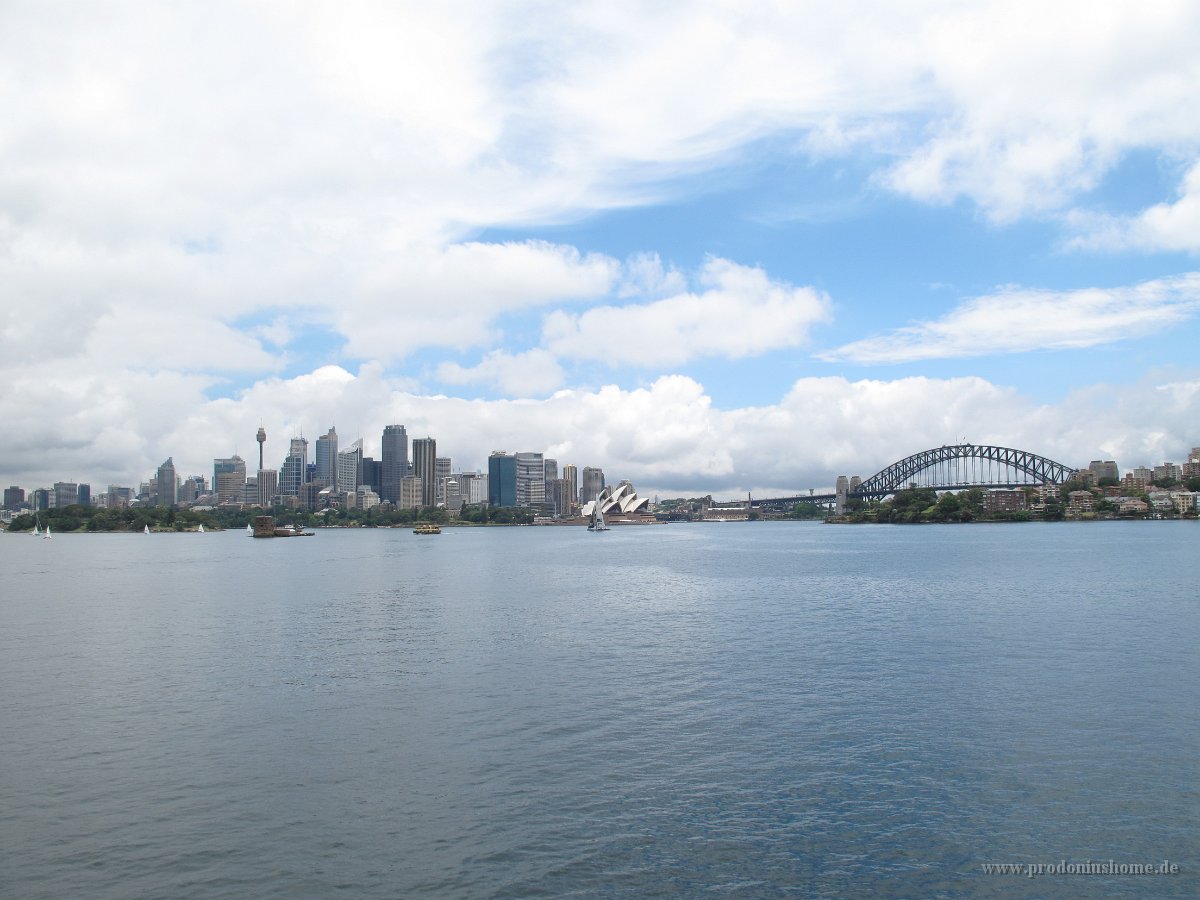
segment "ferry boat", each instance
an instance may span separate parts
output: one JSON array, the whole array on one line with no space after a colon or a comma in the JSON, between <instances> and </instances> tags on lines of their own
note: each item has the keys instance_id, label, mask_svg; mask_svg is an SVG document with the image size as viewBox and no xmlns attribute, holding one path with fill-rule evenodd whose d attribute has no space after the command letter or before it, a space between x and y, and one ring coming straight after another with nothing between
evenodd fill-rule
<instances>
[{"instance_id":1,"label":"ferry boat","mask_svg":"<svg viewBox=\"0 0 1200 900\"><path fill-rule=\"evenodd\" d=\"M424 535L434 535L441 534L441 529L437 524L431 523L424 523L416 526L413 530L413 534Z\"/></svg>"}]
</instances>

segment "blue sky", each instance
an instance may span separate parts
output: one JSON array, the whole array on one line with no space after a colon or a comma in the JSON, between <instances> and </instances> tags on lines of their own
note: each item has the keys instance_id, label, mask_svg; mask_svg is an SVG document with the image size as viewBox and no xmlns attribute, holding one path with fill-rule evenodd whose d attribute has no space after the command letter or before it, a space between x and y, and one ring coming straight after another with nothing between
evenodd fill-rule
<instances>
[{"instance_id":1,"label":"blue sky","mask_svg":"<svg viewBox=\"0 0 1200 900\"><path fill-rule=\"evenodd\" d=\"M419 10L387 3L213 4L193 9L118 3L61 16L44 3L6 3L0 21L0 375L12 389L1 399L0 478L31 487L60 479L136 483L169 455L183 471L207 472L213 458L250 445L261 422L281 459L289 436L337 427L375 451L385 423L438 437L440 450L468 470L483 466L490 449L535 450L665 493L817 488L958 436L1021 447L1075 464L1104 456L1126 467L1183 458L1200 440L1200 325L1200 59L1200 11L1179 3L1114 6L926 0L899 8L854 3L745 8L720 3L532 5L478 3Z\"/></svg>"}]
</instances>

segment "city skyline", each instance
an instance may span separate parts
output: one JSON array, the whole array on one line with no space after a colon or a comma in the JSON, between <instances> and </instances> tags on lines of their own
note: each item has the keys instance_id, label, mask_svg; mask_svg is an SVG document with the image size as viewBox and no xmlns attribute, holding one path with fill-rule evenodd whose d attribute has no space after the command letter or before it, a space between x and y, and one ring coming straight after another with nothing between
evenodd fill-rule
<instances>
[{"instance_id":1,"label":"city skyline","mask_svg":"<svg viewBox=\"0 0 1200 900\"><path fill-rule=\"evenodd\" d=\"M724 496L831 487L839 473L869 475L903 455L958 440L1025 448L1072 465L1103 456L1126 468L1186 457L1200 413L1200 264L1200 120L1192 113L1200 87L1200 8L1179 4L1107 6L927 2L907 7L803 4L741 11L708 2L662 10L575 5L527 14L506 4L477 4L469 17L448 9L243 5L154 11L121 4L58 16L22 1L0 10L0 48L13 90L0 94L0 380L0 482L41 486L66 478L135 485L170 457L177 472L199 472L236 451L253 465L256 428L266 427L268 468L279 468L291 438L339 424L377 460L383 427L397 421L480 470L494 447L535 448L547 458L601 467L651 493Z\"/></svg>"}]
</instances>

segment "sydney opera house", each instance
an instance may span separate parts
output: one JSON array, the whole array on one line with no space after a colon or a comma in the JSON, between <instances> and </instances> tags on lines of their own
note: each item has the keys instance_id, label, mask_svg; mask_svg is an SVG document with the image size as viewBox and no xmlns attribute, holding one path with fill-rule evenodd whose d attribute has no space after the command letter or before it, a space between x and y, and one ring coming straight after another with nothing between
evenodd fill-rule
<instances>
[{"instance_id":1,"label":"sydney opera house","mask_svg":"<svg viewBox=\"0 0 1200 900\"><path fill-rule=\"evenodd\" d=\"M621 481L618 485L606 487L600 492L597 498L584 504L580 514L587 520L591 520L598 504L605 522L610 525L617 524L648 524L657 520L649 511L649 498L642 498L638 496L632 484L627 481Z\"/></svg>"}]
</instances>

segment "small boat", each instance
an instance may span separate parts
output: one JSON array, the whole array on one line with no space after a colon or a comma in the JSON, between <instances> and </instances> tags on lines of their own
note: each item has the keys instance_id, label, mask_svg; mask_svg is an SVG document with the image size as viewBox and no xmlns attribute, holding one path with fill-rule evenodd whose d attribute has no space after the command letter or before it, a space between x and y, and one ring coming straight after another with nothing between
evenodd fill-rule
<instances>
[{"instance_id":1,"label":"small boat","mask_svg":"<svg viewBox=\"0 0 1200 900\"><path fill-rule=\"evenodd\" d=\"M246 534L253 536L254 532L252 525L249 522L246 527Z\"/></svg>"},{"instance_id":2,"label":"small boat","mask_svg":"<svg viewBox=\"0 0 1200 900\"><path fill-rule=\"evenodd\" d=\"M201 523L198 527L198 533L202 534L206 533L203 524Z\"/></svg>"},{"instance_id":3,"label":"small boat","mask_svg":"<svg viewBox=\"0 0 1200 900\"><path fill-rule=\"evenodd\" d=\"M35 526L31 534L36 537L41 536L41 532L39 523L35 518Z\"/></svg>"},{"instance_id":4,"label":"small boat","mask_svg":"<svg viewBox=\"0 0 1200 900\"><path fill-rule=\"evenodd\" d=\"M593 510L592 520L587 527L589 531L597 532L610 530L605 523L601 506L601 497L598 493Z\"/></svg>"},{"instance_id":5,"label":"small boat","mask_svg":"<svg viewBox=\"0 0 1200 900\"><path fill-rule=\"evenodd\" d=\"M441 534L441 529L437 524L431 523L424 523L416 526L413 530L413 534L424 535L434 535Z\"/></svg>"},{"instance_id":6,"label":"small boat","mask_svg":"<svg viewBox=\"0 0 1200 900\"><path fill-rule=\"evenodd\" d=\"M42 536L43 539L51 539L51 528L49 522Z\"/></svg>"},{"instance_id":7,"label":"small boat","mask_svg":"<svg viewBox=\"0 0 1200 900\"><path fill-rule=\"evenodd\" d=\"M150 532L150 527L151 526L147 525L142 528L142 534L149 534Z\"/></svg>"}]
</instances>

